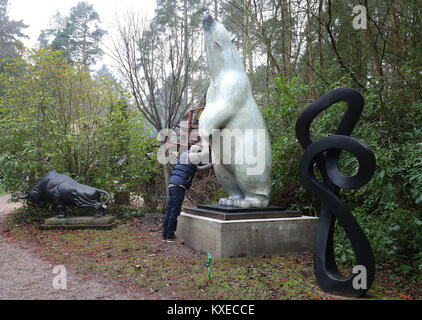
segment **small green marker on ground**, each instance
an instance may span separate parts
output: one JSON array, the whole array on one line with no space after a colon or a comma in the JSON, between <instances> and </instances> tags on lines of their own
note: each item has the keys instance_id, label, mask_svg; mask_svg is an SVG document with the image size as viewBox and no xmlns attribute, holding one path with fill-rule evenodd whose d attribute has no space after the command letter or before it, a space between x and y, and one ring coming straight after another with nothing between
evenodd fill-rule
<instances>
[{"instance_id":1,"label":"small green marker on ground","mask_svg":"<svg viewBox=\"0 0 422 320\"><path fill-rule=\"evenodd\" d=\"M206 264L206 265L208 268L208 275L210 281L211 279L211 262L212 258L210 253L208 253L208 258Z\"/></svg>"}]
</instances>

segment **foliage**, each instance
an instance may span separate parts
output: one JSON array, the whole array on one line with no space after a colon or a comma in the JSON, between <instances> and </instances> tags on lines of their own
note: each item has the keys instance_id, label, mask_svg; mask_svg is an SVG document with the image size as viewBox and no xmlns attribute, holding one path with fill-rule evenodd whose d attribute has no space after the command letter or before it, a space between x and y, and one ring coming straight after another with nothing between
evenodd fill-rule
<instances>
[{"instance_id":1,"label":"foliage","mask_svg":"<svg viewBox=\"0 0 422 320\"><path fill-rule=\"evenodd\" d=\"M301 83L297 77L289 81L286 77L279 77L274 80L274 86L270 89L271 93L271 103L262 111L268 127L272 145L273 167L273 174L272 178L273 184L272 197L272 202L277 204L284 205L287 201L288 204L297 203L296 197L303 197L303 189L297 175L299 164L298 160L302 152L300 147L297 142L296 138L294 125L299 114L300 106L305 101L300 101L301 97L306 96L307 86Z\"/></svg>"},{"instance_id":2,"label":"foliage","mask_svg":"<svg viewBox=\"0 0 422 320\"><path fill-rule=\"evenodd\" d=\"M46 171L54 170L71 176L80 182L113 192L123 189L130 189L136 192L142 192L144 186L149 184L158 166L155 157L148 158L147 153L153 151L152 132L138 111L128 109L126 96L116 83L111 83L108 77L91 76L89 71L78 65L70 65L59 52L41 49L31 51L5 66L5 73L0 75L0 84L4 88L4 96L0 101L1 108L0 131L0 174L6 191L16 194L30 189ZM42 160L46 155L52 159L48 162Z\"/></svg>"},{"instance_id":3,"label":"foliage","mask_svg":"<svg viewBox=\"0 0 422 320\"><path fill-rule=\"evenodd\" d=\"M136 208L131 208L124 206L119 206L115 205L112 209L112 213L118 220L123 222L127 221L131 221L138 218L142 217L146 215L148 211L148 208L144 207Z\"/></svg>"},{"instance_id":4,"label":"foliage","mask_svg":"<svg viewBox=\"0 0 422 320\"><path fill-rule=\"evenodd\" d=\"M422 194L421 163L422 111L418 103L400 106L393 103L385 104L385 118L380 121L380 113L383 112L378 96L369 89L364 95L366 99L366 106L361 118L354 131L353 136L369 145L375 153L377 160L377 167L373 179L360 190L342 191L340 198L348 204L371 242L378 264L390 264L399 272L421 278L422 224L421 206ZM273 153L273 177L274 191L272 201L277 203L288 200L291 207L301 207L314 215L318 214L319 203L303 191L298 173L298 166L303 152L297 141L294 131L295 121L298 115L308 104L299 98L306 96L309 87L296 78L289 80L283 77L276 77L271 92L271 104L263 110L271 134ZM312 125L311 132L315 140L334 134L346 110L345 104L336 104L321 114ZM354 260L353 252L344 231L337 226L336 231L335 252L341 262L352 264ZM354 175L359 163L349 153L342 154L338 165L345 174ZM347 86L348 77L333 84L331 88Z\"/></svg>"}]
</instances>

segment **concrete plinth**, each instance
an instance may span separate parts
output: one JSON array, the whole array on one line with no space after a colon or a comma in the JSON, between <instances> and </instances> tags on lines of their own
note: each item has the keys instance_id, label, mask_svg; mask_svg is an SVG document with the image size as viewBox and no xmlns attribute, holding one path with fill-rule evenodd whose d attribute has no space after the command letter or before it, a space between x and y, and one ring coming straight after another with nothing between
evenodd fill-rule
<instances>
[{"instance_id":1,"label":"concrete plinth","mask_svg":"<svg viewBox=\"0 0 422 320\"><path fill-rule=\"evenodd\" d=\"M107 230L112 229L115 225L114 220L115 220L114 216L110 216L106 215L98 218L92 217L71 217L61 218L53 217L45 220L44 224L40 226L40 229L45 230L64 230L87 229L92 229Z\"/></svg>"},{"instance_id":2,"label":"concrete plinth","mask_svg":"<svg viewBox=\"0 0 422 320\"><path fill-rule=\"evenodd\" d=\"M281 254L290 252L313 251L313 246L315 231L317 226L318 218L306 216L281 218L250 219L236 220L223 220L182 212L178 219L178 224L176 233L176 237L183 239L185 244L189 247L204 253L210 253L213 258L235 257L242 256L258 256L263 254L270 255Z\"/></svg>"}]
</instances>

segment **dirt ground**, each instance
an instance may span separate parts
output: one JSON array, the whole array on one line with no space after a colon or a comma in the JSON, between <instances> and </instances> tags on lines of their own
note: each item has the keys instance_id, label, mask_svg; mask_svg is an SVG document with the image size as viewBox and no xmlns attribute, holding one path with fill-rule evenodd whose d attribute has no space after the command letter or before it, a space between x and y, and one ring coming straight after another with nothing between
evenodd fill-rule
<instances>
[{"instance_id":1,"label":"dirt ground","mask_svg":"<svg viewBox=\"0 0 422 320\"><path fill-rule=\"evenodd\" d=\"M186 246L182 243L171 243L163 242L161 237L163 220L163 214L157 213L151 213L146 216L140 219L136 219L128 225L139 232L148 232L153 234L153 237L151 238L151 242L153 246L153 253L158 256L166 256L173 257L190 258L204 256L198 253Z\"/></svg>"},{"instance_id":2,"label":"dirt ground","mask_svg":"<svg viewBox=\"0 0 422 320\"><path fill-rule=\"evenodd\" d=\"M67 277L67 289L56 290L53 286L53 280L56 276L53 272L54 265L45 260L39 258L34 249L25 244L7 237L0 233L0 300L94 300L102 299L111 300L121 300L166 299L155 291L152 295L147 289L131 288L123 287L119 284L112 281L91 276L87 277L74 273L72 270L66 269ZM6 215L19 207L19 204L8 202L9 195L0 196L0 227Z\"/></svg>"},{"instance_id":3,"label":"dirt ground","mask_svg":"<svg viewBox=\"0 0 422 320\"><path fill-rule=\"evenodd\" d=\"M313 260L311 254L288 254L281 256L241 257L213 262L213 281L207 281L206 255L198 253L182 244L163 242L161 238L163 214L155 213L125 221L107 234L95 230L64 232L44 232L39 230L36 225L28 224L20 220L7 219L7 227L3 222L7 215L19 207L19 204L8 203L9 196L0 196L0 300L9 299L41 299L58 300L63 299L88 300L172 299L279 299L284 300L307 299L320 300L345 298L324 294L317 287L313 274ZM391 270L383 269L378 272L370 293L365 299L421 299L419 282L392 275ZM57 290L53 289L53 267L58 264L64 264L67 270L67 290Z\"/></svg>"}]
</instances>

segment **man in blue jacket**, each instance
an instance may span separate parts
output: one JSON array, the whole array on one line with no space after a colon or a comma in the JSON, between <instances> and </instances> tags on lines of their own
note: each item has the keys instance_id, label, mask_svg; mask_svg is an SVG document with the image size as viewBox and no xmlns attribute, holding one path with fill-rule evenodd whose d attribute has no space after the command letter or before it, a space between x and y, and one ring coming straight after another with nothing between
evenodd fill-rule
<instances>
[{"instance_id":1,"label":"man in blue jacket","mask_svg":"<svg viewBox=\"0 0 422 320\"><path fill-rule=\"evenodd\" d=\"M199 155L199 146L191 146L191 149L183 153L179 158L177 163L174 168L171 176L169 180L169 196L168 203L164 218L162 237L165 241L170 242L177 241L174 234L177 227L177 219L181 211L181 207L185 197L185 194L190 188L195 175L197 171L202 173L209 169L214 165L210 164L201 166L198 166L192 163L192 158L193 158Z\"/></svg>"}]
</instances>

